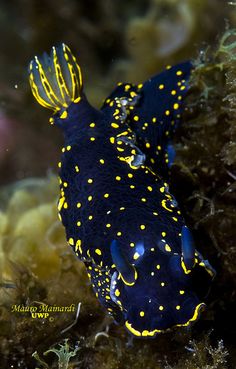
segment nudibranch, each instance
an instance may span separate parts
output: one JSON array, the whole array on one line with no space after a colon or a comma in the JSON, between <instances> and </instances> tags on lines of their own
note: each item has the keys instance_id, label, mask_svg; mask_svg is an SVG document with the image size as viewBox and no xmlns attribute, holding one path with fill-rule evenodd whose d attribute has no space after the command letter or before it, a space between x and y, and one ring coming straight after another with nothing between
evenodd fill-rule
<instances>
[{"instance_id":1,"label":"nudibranch","mask_svg":"<svg viewBox=\"0 0 236 369\"><path fill-rule=\"evenodd\" d=\"M84 262L95 293L100 302L113 317L117 323L124 324L128 331L138 337L152 337L173 327L188 326L197 319L205 305L198 294L196 285L201 278L205 286L214 277L214 270L195 248L193 238L189 229L186 225L175 198L170 192L165 176L170 154L169 139L180 119L182 106L181 100L185 93L192 66L189 62L170 68L141 85L119 84L99 111L90 105L84 93L80 66L67 45L63 44L57 47L53 47L50 55L45 54L32 60L29 67L29 80L33 95L42 106L54 110L50 122L60 127L64 134L65 142L59 164L60 196L58 203L59 216L65 228L67 240L80 260Z\"/></svg>"}]
</instances>

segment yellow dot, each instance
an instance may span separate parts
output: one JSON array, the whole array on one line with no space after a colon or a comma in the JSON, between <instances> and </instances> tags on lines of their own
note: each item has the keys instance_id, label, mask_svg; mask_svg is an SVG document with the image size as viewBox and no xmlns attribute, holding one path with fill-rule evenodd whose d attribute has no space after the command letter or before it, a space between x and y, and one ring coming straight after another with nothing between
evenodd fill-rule
<instances>
[{"instance_id":1,"label":"yellow dot","mask_svg":"<svg viewBox=\"0 0 236 369\"><path fill-rule=\"evenodd\" d=\"M176 102L173 106L173 107L176 111L179 107L179 104L177 103Z\"/></svg>"},{"instance_id":2,"label":"yellow dot","mask_svg":"<svg viewBox=\"0 0 236 369\"><path fill-rule=\"evenodd\" d=\"M81 222L79 220L77 223L78 228L79 227L81 226Z\"/></svg>"},{"instance_id":3,"label":"yellow dot","mask_svg":"<svg viewBox=\"0 0 236 369\"><path fill-rule=\"evenodd\" d=\"M95 141L95 137L90 137L90 141Z\"/></svg>"},{"instance_id":4,"label":"yellow dot","mask_svg":"<svg viewBox=\"0 0 236 369\"><path fill-rule=\"evenodd\" d=\"M76 173L77 172L79 172L80 171L78 166L75 166Z\"/></svg>"},{"instance_id":5,"label":"yellow dot","mask_svg":"<svg viewBox=\"0 0 236 369\"><path fill-rule=\"evenodd\" d=\"M128 173L128 177L131 178L133 177L133 174L132 173Z\"/></svg>"},{"instance_id":6,"label":"yellow dot","mask_svg":"<svg viewBox=\"0 0 236 369\"><path fill-rule=\"evenodd\" d=\"M176 95L177 91L176 93L176 90L172 90L171 93L172 95Z\"/></svg>"},{"instance_id":7,"label":"yellow dot","mask_svg":"<svg viewBox=\"0 0 236 369\"><path fill-rule=\"evenodd\" d=\"M144 311L140 311L140 313L139 313L142 318L145 314Z\"/></svg>"},{"instance_id":8,"label":"yellow dot","mask_svg":"<svg viewBox=\"0 0 236 369\"><path fill-rule=\"evenodd\" d=\"M165 310L164 309L164 308L161 304L159 307L160 312L161 311Z\"/></svg>"},{"instance_id":9,"label":"yellow dot","mask_svg":"<svg viewBox=\"0 0 236 369\"><path fill-rule=\"evenodd\" d=\"M111 127L116 129L120 127L119 126L117 123L111 123Z\"/></svg>"},{"instance_id":10,"label":"yellow dot","mask_svg":"<svg viewBox=\"0 0 236 369\"><path fill-rule=\"evenodd\" d=\"M133 119L136 121L140 120L139 119L139 118L136 114L136 117L135 115Z\"/></svg>"},{"instance_id":11,"label":"yellow dot","mask_svg":"<svg viewBox=\"0 0 236 369\"><path fill-rule=\"evenodd\" d=\"M66 210L68 207L68 203L66 201L63 206Z\"/></svg>"},{"instance_id":12,"label":"yellow dot","mask_svg":"<svg viewBox=\"0 0 236 369\"><path fill-rule=\"evenodd\" d=\"M160 91L162 89L164 89L164 84L160 84L159 87Z\"/></svg>"},{"instance_id":13,"label":"yellow dot","mask_svg":"<svg viewBox=\"0 0 236 369\"><path fill-rule=\"evenodd\" d=\"M88 197L88 201L92 201L93 197L91 195L89 196Z\"/></svg>"},{"instance_id":14,"label":"yellow dot","mask_svg":"<svg viewBox=\"0 0 236 369\"><path fill-rule=\"evenodd\" d=\"M140 229L143 230L147 227L146 226L142 224L141 226L140 224Z\"/></svg>"},{"instance_id":15,"label":"yellow dot","mask_svg":"<svg viewBox=\"0 0 236 369\"><path fill-rule=\"evenodd\" d=\"M61 162L58 162L58 167L61 168L62 164Z\"/></svg>"},{"instance_id":16,"label":"yellow dot","mask_svg":"<svg viewBox=\"0 0 236 369\"><path fill-rule=\"evenodd\" d=\"M157 264L156 267L156 269L160 270L161 267L160 264Z\"/></svg>"},{"instance_id":17,"label":"yellow dot","mask_svg":"<svg viewBox=\"0 0 236 369\"><path fill-rule=\"evenodd\" d=\"M99 255L103 254L102 253L100 249L95 249L95 253Z\"/></svg>"},{"instance_id":18,"label":"yellow dot","mask_svg":"<svg viewBox=\"0 0 236 369\"><path fill-rule=\"evenodd\" d=\"M180 305L177 305L176 308L176 310L180 310L181 306L180 308Z\"/></svg>"},{"instance_id":19,"label":"yellow dot","mask_svg":"<svg viewBox=\"0 0 236 369\"><path fill-rule=\"evenodd\" d=\"M120 176L116 176L115 178L118 182L119 180L120 182L121 178Z\"/></svg>"},{"instance_id":20,"label":"yellow dot","mask_svg":"<svg viewBox=\"0 0 236 369\"><path fill-rule=\"evenodd\" d=\"M154 124L157 120L157 118L155 117L154 118L153 116L152 121Z\"/></svg>"},{"instance_id":21,"label":"yellow dot","mask_svg":"<svg viewBox=\"0 0 236 369\"><path fill-rule=\"evenodd\" d=\"M147 189L151 192L153 189L151 186L148 186Z\"/></svg>"},{"instance_id":22,"label":"yellow dot","mask_svg":"<svg viewBox=\"0 0 236 369\"><path fill-rule=\"evenodd\" d=\"M184 73L180 70L179 69L176 73L176 75L180 76L181 75Z\"/></svg>"},{"instance_id":23,"label":"yellow dot","mask_svg":"<svg viewBox=\"0 0 236 369\"><path fill-rule=\"evenodd\" d=\"M167 243L165 246L165 250L168 252L171 252L171 248Z\"/></svg>"},{"instance_id":24,"label":"yellow dot","mask_svg":"<svg viewBox=\"0 0 236 369\"><path fill-rule=\"evenodd\" d=\"M115 138L114 137L110 137L110 141L113 145L115 142Z\"/></svg>"},{"instance_id":25,"label":"yellow dot","mask_svg":"<svg viewBox=\"0 0 236 369\"><path fill-rule=\"evenodd\" d=\"M69 238L69 242L68 240L69 244L73 246L74 245L74 241L73 238Z\"/></svg>"},{"instance_id":26,"label":"yellow dot","mask_svg":"<svg viewBox=\"0 0 236 369\"><path fill-rule=\"evenodd\" d=\"M115 296L119 297L120 293L120 292L117 288L115 291Z\"/></svg>"},{"instance_id":27,"label":"yellow dot","mask_svg":"<svg viewBox=\"0 0 236 369\"><path fill-rule=\"evenodd\" d=\"M134 247L135 245L134 241L133 243L132 241L130 244L131 247Z\"/></svg>"},{"instance_id":28,"label":"yellow dot","mask_svg":"<svg viewBox=\"0 0 236 369\"><path fill-rule=\"evenodd\" d=\"M176 222L179 220L175 217L172 217L172 219Z\"/></svg>"},{"instance_id":29,"label":"yellow dot","mask_svg":"<svg viewBox=\"0 0 236 369\"><path fill-rule=\"evenodd\" d=\"M161 282L161 286L164 287L165 285L165 283L163 282Z\"/></svg>"},{"instance_id":30,"label":"yellow dot","mask_svg":"<svg viewBox=\"0 0 236 369\"><path fill-rule=\"evenodd\" d=\"M95 126L95 123L90 123L89 127L90 126L92 128L96 127Z\"/></svg>"},{"instance_id":31,"label":"yellow dot","mask_svg":"<svg viewBox=\"0 0 236 369\"><path fill-rule=\"evenodd\" d=\"M99 161L102 165L103 164L105 163L104 159L100 159Z\"/></svg>"},{"instance_id":32,"label":"yellow dot","mask_svg":"<svg viewBox=\"0 0 236 369\"><path fill-rule=\"evenodd\" d=\"M136 260L140 257L140 254L137 252L135 252L134 256L133 254L133 259Z\"/></svg>"},{"instance_id":33,"label":"yellow dot","mask_svg":"<svg viewBox=\"0 0 236 369\"><path fill-rule=\"evenodd\" d=\"M120 210L121 211L125 210L125 207L120 207L119 211Z\"/></svg>"},{"instance_id":34,"label":"yellow dot","mask_svg":"<svg viewBox=\"0 0 236 369\"><path fill-rule=\"evenodd\" d=\"M130 188L133 189L136 187L134 185L130 185Z\"/></svg>"},{"instance_id":35,"label":"yellow dot","mask_svg":"<svg viewBox=\"0 0 236 369\"><path fill-rule=\"evenodd\" d=\"M161 149L161 146L159 145L158 144L157 148L160 152Z\"/></svg>"},{"instance_id":36,"label":"yellow dot","mask_svg":"<svg viewBox=\"0 0 236 369\"><path fill-rule=\"evenodd\" d=\"M169 116L170 115L170 111L168 110L166 110L165 113L166 116Z\"/></svg>"},{"instance_id":37,"label":"yellow dot","mask_svg":"<svg viewBox=\"0 0 236 369\"><path fill-rule=\"evenodd\" d=\"M163 238L164 237L166 236L166 232L162 232L161 234Z\"/></svg>"},{"instance_id":38,"label":"yellow dot","mask_svg":"<svg viewBox=\"0 0 236 369\"><path fill-rule=\"evenodd\" d=\"M106 295L105 298L106 300L110 300L111 299L109 295Z\"/></svg>"},{"instance_id":39,"label":"yellow dot","mask_svg":"<svg viewBox=\"0 0 236 369\"><path fill-rule=\"evenodd\" d=\"M107 194L106 192L104 195L104 198L108 198L109 196L108 192Z\"/></svg>"},{"instance_id":40,"label":"yellow dot","mask_svg":"<svg viewBox=\"0 0 236 369\"><path fill-rule=\"evenodd\" d=\"M185 292L184 290L180 290L179 292L182 296Z\"/></svg>"},{"instance_id":41,"label":"yellow dot","mask_svg":"<svg viewBox=\"0 0 236 369\"><path fill-rule=\"evenodd\" d=\"M87 218L90 220L94 219L93 218L93 216L91 215Z\"/></svg>"},{"instance_id":42,"label":"yellow dot","mask_svg":"<svg viewBox=\"0 0 236 369\"><path fill-rule=\"evenodd\" d=\"M122 234L122 232L118 231L117 234L117 236L121 236Z\"/></svg>"},{"instance_id":43,"label":"yellow dot","mask_svg":"<svg viewBox=\"0 0 236 369\"><path fill-rule=\"evenodd\" d=\"M143 84L141 83L137 85L139 86L138 87L139 89L143 87Z\"/></svg>"},{"instance_id":44,"label":"yellow dot","mask_svg":"<svg viewBox=\"0 0 236 369\"><path fill-rule=\"evenodd\" d=\"M142 198L141 200L142 202L146 202L147 201L146 198Z\"/></svg>"},{"instance_id":45,"label":"yellow dot","mask_svg":"<svg viewBox=\"0 0 236 369\"><path fill-rule=\"evenodd\" d=\"M111 224L108 223L107 225L106 223L106 227L109 228L111 227Z\"/></svg>"},{"instance_id":46,"label":"yellow dot","mask_svg":"<svg viewBox=\"0 0 236 369\"><path fill-rule=\"evenodd\" d=\"M153 215L158 216L158 213L157 212L153 212Z\"/></svg>"},{"instance_id":47,"label":"yellow dot","mask_svg":"<svg viewBox=\"0 0 236 369\"><path fill-rule=\"evenodd\" d=\"M82 205L79 201L77 204L77 208L80 208Z\"/></svg>"},{"instance_id":48,"label":"yellow dot","mask_svg":"<svg viewBox=\"0 0 236 369\"><path fill-rule=\"evenodd\" d=\"M64 153L65 152L65 148L63 147L61 151Z\"/></svg>"},{"instance_id":49,"label":"yellow dot","mask_svg":"<svg viewBox=\"0 0 236 369\"><path fill-rule=\"evenodd\" d=\"M151 147L150 143L146 142L146 148L150 148Z\"/></svg>"},{"instance_id":50,"label":"yellow dot","mask_svg":"<svg viewBox=\"0 0 236 369\"><path fill-rule=\"evenodd\" d=\"M90 184L93 183L93 179L90 178L86 181Z\"/></svg>"},{"instance_id":51,"label":"yellow dot","mask_svg":"<svg viewBox=\"0 0 236 369\"><path fill-rule=\"evenodd\" d=\"M185 90L187 88L185 86L181 86L180 89L181 90Z\"/></svg>"}]
</instances>

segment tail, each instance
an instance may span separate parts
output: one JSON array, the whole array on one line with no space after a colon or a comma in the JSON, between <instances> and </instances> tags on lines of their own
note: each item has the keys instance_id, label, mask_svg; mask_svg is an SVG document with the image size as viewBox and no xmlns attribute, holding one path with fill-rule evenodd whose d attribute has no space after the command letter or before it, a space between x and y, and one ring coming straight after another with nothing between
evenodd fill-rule
<instances>
[{"instance_id":1,"label":"tail","mask_svg":"<svg viewBox=\"0 0 236 369\"><path fill-rule=\"evenodd\" d=\"M80 68L75 57L68 46L63 43L60 46L52 48L50 55L45 53L40 57L35 56L29 65L29 81L31 88L33 94L38 103L47 108L51 109L55 112L65 109L69 106L71 102L79 102L81 98L82 86L82 76Z\"/></svg>"}]
</instances>

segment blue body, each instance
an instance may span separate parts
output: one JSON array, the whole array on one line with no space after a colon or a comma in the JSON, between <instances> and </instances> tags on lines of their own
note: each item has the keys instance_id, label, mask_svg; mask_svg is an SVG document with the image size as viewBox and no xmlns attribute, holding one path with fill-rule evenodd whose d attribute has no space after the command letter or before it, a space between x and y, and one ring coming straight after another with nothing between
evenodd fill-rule
<instances>
[{"instance_id":1,"label":"blue body","mask_svg":"<svg viewBox=\"0 0 236 369\"><path fill-rule=\"evenodd\" d=\"M213 276L214 272L210 266L195 249L191 234L185 223L174 197L170 192L166 181L169 164L170 139L181 118L182 100L187 90L187 83L192 67L191 63L187 62L169 69L140 85L120 84L105 102L101 110L93 109L81 90L78 103L72 100L65 109L60 109L54 116L52 121L64 131L65 141L59 166L61 196L58 205L59 213L66 232L67 241L73 248L76 254L85 264L94 289L99 300L117 322L124 324L133 335L140 337L152 337L175 326L187 326L197 318L204 305L195 292L192 275L203 274L206 281ZM31 69L34 77L38 72L34 64Z\"/></svg>"}]
</instances>

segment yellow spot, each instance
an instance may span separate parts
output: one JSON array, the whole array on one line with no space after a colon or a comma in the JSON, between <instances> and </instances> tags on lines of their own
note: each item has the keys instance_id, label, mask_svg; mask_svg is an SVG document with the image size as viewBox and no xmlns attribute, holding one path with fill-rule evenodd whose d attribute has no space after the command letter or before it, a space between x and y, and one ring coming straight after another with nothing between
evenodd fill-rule
<instances>
[{"instance_id":1,"label":"yellow spot","mask_svg":"<svg viewBox=\"0 0 236 369\"><path fill-rule=\"evenodd\" d=\"M176 111L179 107L179 104L177 103L176 102L173 106L173 107Z\"/></svg>"},{"instance_id":2,"label":"yellow spot","mask_svg":"<svg viewBox=\"0 0 236 369\"><path fill-rule=\"evenodd\" d=\"M140 224L140 229L143 230L145 230L146 226L142 224L141 226Z\"/></svg>"},{"instance_id":3,"label":"yellow spot","mask_svg":"<svg viewBox=\"0 0 236 369\"><path fill-rule=\"evenodd\" d=\"M71 146L69 144L66 148L67 151L70 151L71 150Z\"/></svg>"},{"instance_id":4,"label":"yellow spot","mask_svg":"<svg viewBox=\"0 0 236 369\"><path fill-rule=\"evenodd\" d=\"M79 172L80 171L78 166L75 166L76 173L77 172Z\"/></svg>"},{"instance_id":5,"label":"yellow spot","mask_svg":"<svg viewBox=\"0 0 236 369\"><path fill-rule=\"evenodd\" d=\"M105 163L104 159L100 159L99 161L102 165L103 164Z\"/></svg>"},{"instance_id":6,"label":"yellow spot","mask_svg":"<svg viewBox=\"0 0 236 369\"><path fill-rule=\"evenodd\" d=\"M161 149L161 146L159 145L158 144L157 148L160 152Z\"/></svg>"},{"instance_id":7,"label":"yellow spot","mask_svg":"<svg viewBox=\"0 0 236 369\"><path fill-rule=\"evenodd\" d=\"M68 183L66 182L64 182L63 185L64 187L68 187Z\"/></svg>"},{"instance_id":8,"label":"yellow spot","mask_svg":"<svg viewBox=\"0 0 236 369\"><path fill-rule=\"evenodd\" d=\"M143 317L145 315L144 311L140 311L139 315L141 316L139 317Z\"/></svg>"},{"instance_id":9,"label":"yellow spot","mask_svg":"<svg viewBox=\"0 0 236 369\"><path fill-rule=\"evenodd\" d=\"M180 89L181 90L185 90L187 88L185 86L181 86Z\"/></svg>"},{"instance_id":10,"label":"yellow spot","mask_svg":"<svg viewBox=\"0 0 236 369\"><path fill-rule=\"evenodd\" d=\"M177 91L176 93L176 90L172 90L171 93L172 95L176 95Z\"/></svg>"},{"instance_id":11,"label":"yellow spot","mask_svg":"<svg viewBox=\"0 0 236 369\"><path fill-rule=\"evenodd\" d=\"M92 201L93 197L91 195L89 196L88 197L88 201Z\"/></svg>"},{"instance_id":12,"label":"yellow spot","mask_svg":"<svg viewBox=\"0 0 236 369\"><path fill-rule=\"evenodd\" d=\"M173 220L177 222L179 220L175 217L172 217Z\"/></svg>"},{"instance_id":13,"label":"yellow spot","mask_svg":"<svg viewBox=\"0 0 236 369\"><path fill-rule=\"evenodd\" d=\"M92 128L96 127L95 126L95 123L92 122L92 124L91 122L89 126Z\"/></svg>"},{"instance_id":14,"label":"yellow spot","mask_svg":"<svg viewBox=\"0 0 236 369\"><path fill-rule=\"evenodd\" d=\"M186 292L184 290L180 290L179 293L181 295L182 295Z\"/></svg>"},{"instance_id":15,"label":"yellow spot","mask_svg":"<svg viewBox=\"0 0 236 369\"><path fill-rule=\"evenodd\" d=\"M69 242L68 240L69 244L73 246L74 244L74 239L73 238L69 238Z\"/></svg>"},{"instance_id":16,"label":"yellow spot","mask_svg":"<svg viewBox=\"0 0 236 369\"><path fill-rule=\"evenodd\" d=\"M138 88L142 88L143 86L143 84L141 82L139 85L138 83Z\"/></svg>"},{"instance_id":17,"label":"yellow spot","mask_svg":"<svg viewBox=\"0 0 236 369\"><path fill-rule=\"evenodd\" d=\"M165 187L164 186L160 188L160 192L163 193L165 191Z\"/></svg>"},{"instance_id":18,"label":"yellow spot","mask_svg":"<svg viewBox=\"0 0 236 369\"><path fill-rule=\"evenodd\" d=\"M164 89L164 84L160 84L159 87L160 90Z\"/></svg>"},{"instance_id":19,"label":"yellow spot","mask_svg":"<svg viewBox=\"0 0 236 369\"><path fill-rule=\"evenodd\" d=\"M65 152L65 148L63 147L61 151L64 153Z\"/></svg>"},{"instance_id":20,"label":"yellow spot","mask_svg":"<svg viewBox=\"0 0 236 369\"><path fill-rule=\"evenodd\" d=\"M60 115L60 119L66 119L68 115L67 111L65 111Z\"/></svg>"},{"instance_id":21,"label":"yellow spot","mask_svg":"<svg viewBox=\"0 0 236 369\"><path fill-rule=\"evenodd\" d=\"M160 264L157 264L156 267L156 269L160 270L161 267Z\"/></svg>"},{"instance_id":22,"label":"yellow spot","mask_svg":"<svg viewBox=\"0 0 236 369\"><path fill-rule=\"evenodd\" d=\"M102 253L100 249L95 249L95 253L99 255L99 257Z\"/></svg>"},{"instance_id":23,"label":"yellow spot","mask_svg":"<svg viewBox=\"0 0 236 369\"><path fill-rule=\"evenodd\" d=\"M161 304L159 307L160 312L161 311L165 310L164 309L164 308Z\"/></svg>"},{"instance_id":24,"label":"yellow spot","mask_svg":"<svg viewBox=\"0 0 236 369\"><path fill-rule=\"evenodd\" d=\"M77 224L78 227L82 226L81 225L81 221L78 221Z\"/></svg>"},{"instance_id":25,"label":"yellow spot","mask_svg":"<svg viewBox=\"0 0 236 369\"><path fill-rule=\"evenodd\" d=\"M110 137L110 141L113 145L115 142L115 138L114 137Z\"/></svg>"},{"instance_id":26,"label":"yellow spot","mask_svg":"<svg viewBox=\"0 0 236 369\"><path fill-rule=\"evenodd\" d=\"M146 142L146 148L150 148L151 147L150 143Z\"/></svg>"},{"instance_id":27,"label":"yellow spot","mask_svg":"<svg viewBox=\"0 0 236 369\"><path fill-rule=\"evenodd\" d=\"M119 297L120 296L120 292L117 288L115 291L115 296Z\"/></svg>"},{"instance_id":28,"label":"yellow spot","mask_svg":"<svg viewBox=\"0 0 236 369\"><path fill-rule=\"evenodd\" d=\"M133 177L133 174L132 173L128 173L128 177L131 178Z\"/></svg>"},{"instance_id":29,"label":"yellow spot","mask_svg":"<svg viewBox=\"0 0 236 369\"><path fill-rule=\"evenodd\" d=\"M161 233L163 238L164 237L166 236L166 232L163 232Z\"/></svg>"},{"instance_id":30,"label":"yellow spot","mask_svg":"<svg viewBox=\"0 0 236 369\"><path fill-rule=\"evenodd\" d=\"M62 164L61 162L58 162L58 167L61 168Z\"/></svg>"},{"instance_id":31,"label":"yellow spot","mask_svg":"<svg viewBox=\"0 0 236 369\"><path fill-rule=\"evenodd\" d=\"M121 178L120 176L116 176L115 178L118 182L119 180L120 182Z\"/></svg>"},{"instance_id":32,"label":"yellow spot","mask_svg":"<svg viewBox=\"0 0 236 369\"><path fill-rule=\"evenodd\" d=\"M90 184L93 183L93 179L90 178L86 181Z\"/></svg>"},{"instance_id":33,"label":"yellow spot","mask_svg":"<svg viewBox=\"0 0 236 369\"><path fill-rule=\"evenodd\" d=\"M143 202L146 202L147 201L146 198L141 198L142 203Z\"/></svg>"},{"instance_id":34,"label":"yellow spot","mask_svg":"<svg viewBox=\"0 0 236 369\"><path fill-rule=\"evenodd\" d=\"M135 115L133 119L135 120L133 121L138 121L139 119L140 118L136 115L136 117Z\"/></svg>"},{"instance_id":35,"label":"yellow spot","mask_svg":"<svg viewBox=\"0 0 236 369\"><path fill-rule=\"evenodd\" d=\"M107 194L106 192L104 195L104 198L108 198L109 196L108 192Z\"/></svg>"},{"instance_id":36,"label":"yellow spot","mask_svg":"<svg viewBox=\"0 0 236 369\"><path fill-rule=\"evenodd\" d=\"M133 189L136 187L134 185L130 185L130 188Z\"/></svg>"},{"instance_id":37,"label":"yellow spot","mask_svg":"<svg viewBox=\"0 0 236 369\"><path fill-rule=\"evenodd\" d=\"M79 250L82 255L81 241L82 240L77 240L75 248L75 250L76 252L79 248Z\"/></svg>"},{"instance_id":38,"label":"yellow spot","mask_svg":"<svg viewBox=\"0 0 236 369\"><path fill-rule=\"evenodd\" d=\"M95 141L95 137L90 137L90 141Z\"/></svg>"},{"instance_id":39,"label":"yellow spot","mask_svg":"<svg viewBox=\"0 0 236 369\"><path fill-rule=\"evenodd\" d=\"M153 215L158 216L158 213L157 212L153 212Z\"/></svg>"},{"instance_id":40,"label":"yellow spot","mask_svg":"<svg viewBox=\"0 0 236 369\"><path fill-rule=\"evenodd\" d=\"M137 252L135 252L134 256L133 254L133 259L136 260L140 257L140 254Z\"/></svg>"},{"instance_id":41,"label":"yellow spot","mask_svg":"<svg viewBox=\"0 0 236 369\"><path fill-rule=\"evenodd\" d=\"M119 126L117 123L113 123L112 122L111 127L116 129L120 127Z\"/></svg>"},{"instance_id":42,"label":"yellow spot","mask_svg":"<svg viewBox=\"0 0 236 369\"><path fill-rule=\"evenodd\" d=\"M79 201L77 204L77 208L80 208L82 205Z\"/></svg>"},{"instance_id":43,"label":"yellow spot","mask_svg":"<svg viewBox=\"0 0 236 369\"><path fill-rule=\"evenodd\" d=\"M184 73L180 70L179 69L176 73L177 76L179 76L183 74Z\"/></svg>"},{"instance_id":44,"label":"yellow spot","mask_svg":"<svg viewBox=\"0 0 236 369\"><path fill-rule=\"evenodd\" d=\"M151 186L148 186L147 189L151 192L153 189Z\"/></svg>"},{"instance_id":45,"label":"yellow spot","mask_svg":"<svg viewBox=\"0 0 236 369\"><path fill-rule=\"evenodd\" d=\"M117 234L117 236L121 236L122 234L122 232L118 231Z\"/></svg>"},{"instance_id":46,"label":"yellow spot","mask_svg":"<svg viewBox=\"0 0 236 369\"><path fill-rule=\"evenodd\" d=\"M180 310L181 306L180 308L180 305L177 305L176 308L176 310Z\"/></svg>"},{"instance_id":47,"label":"yellow spot","mask_svg":"<svg viewBox=\"0 0 236 369\"><path fill-rule=\"evenodd\" d=\"M66 210L68 207L68 203L66 201L63 206Z\"/></svg>"},{"instance_id":48,"label":"yellow spot","mask_svg":"<svg viewBox=\"0 0 236 369\"><path fill-rule=\"evenodd\" d=\"M134 241L133 243L132 241L130 244L131 247L134 247L135 245Z\"/></svg>"},{"instance_id":49,"label":"yellow spot","mask_svg":"<svg viewBox=\"0 0 236 369\"><path fill-rule=\"evenodd\" d=\"M165 283L163 282L161 282L161 286L164 287L165 285Z\"/></svg>"},{"instance_id":50,"label":"yellow spot","mask_svg":"<svg viewBox=\"0 0 236 369\"><path fill-rule=\"evenodd\" d=\"M110 228L111 226L111 224L109 223L105 225L107 226L105 227Z\"/></svg>"},{"instance_id":51,"label":"yellow spot","mask_svg":"<svg viewBox=\"0 0 236 369\"><path fill-rule=\"evenodd\" d=\"M170 115L170 111L168 110L166 110L165 113L166 116L169 116Z\"/></svg>"},{"instance_id":52,"label":"yellow spot","mask_svg":"<svg viewBox=\"0 0 236 369\"><path fill-rule=\"evenodd\" d=\"M171 252L171 248L167 243L165 246L165 250L168 252Z\"/></svg>"},{"instance_id":53,"label":"yellow spot","mask_svg":"<svg viewBox=\"0 0 236 369\"><path fill-rule=\"evenodd\" d=\"M157 118L155 117L154 118L153 116L152 121L154 124L157 120Z\"/></svg>"},{"instance_id":54,"label":"yellow spot","mask_svg":"<svg viewBox=\"0 0 236 369\"><path fill-rule=\"evenodd\" d=\"M119 211L120 210L121 211L125 210L125 207L120 207Z\"/></svg>"},{"instance_id":55,"label":"yellow spot","mask_svg":"<svg viewBox=\"0 0 236 369\"><path fill-rule=\"evenodd\" d=\"M91 215L87 218L90 220L94 219L93 218L93 216Z\"/></svg>"},{"instance_id":56,"label":"yellow spot","mask_svg":"<svg viewBox=\"0 0 236 369\"><path fill-rule=\"evenodd\" d=\"M106 300L110 300L111 299L109 295L106 295L105 298Z\"/></svg>"}]
</instances>

